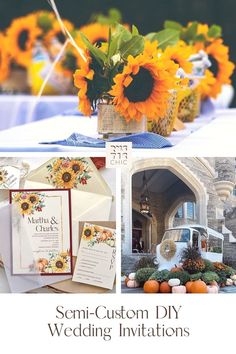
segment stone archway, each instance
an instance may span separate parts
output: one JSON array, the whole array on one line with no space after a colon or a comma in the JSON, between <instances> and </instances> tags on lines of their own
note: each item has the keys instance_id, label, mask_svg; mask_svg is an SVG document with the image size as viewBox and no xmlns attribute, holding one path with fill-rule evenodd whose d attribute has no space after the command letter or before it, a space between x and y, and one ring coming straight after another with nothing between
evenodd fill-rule
<instances>
[{"instance_id":1,"label":"stone archway","mask_svg":"<svg viewBox=\"0 0 236 354\"><path fill-rule=\"evenodd\" d=\"M208 197L204 186L188 167L178 160L174 158L150 158L152 159L137 160L134 162L130 170L125 170L122 177L123 191L123 214L124 234L124 238L122 243L123 253L129 255L132 251L131 239L130 235L132 235L132 176L139 172L156 169L159 170L163 169L168 170L178 177L182 181L183 181L192 192L196 201L197 210L196 210L198 222L203 225L207 225L207 205ZM168 217L171 218L180 200L176 205L172 206L168 212Z\"/></svg>"}]
</instances>

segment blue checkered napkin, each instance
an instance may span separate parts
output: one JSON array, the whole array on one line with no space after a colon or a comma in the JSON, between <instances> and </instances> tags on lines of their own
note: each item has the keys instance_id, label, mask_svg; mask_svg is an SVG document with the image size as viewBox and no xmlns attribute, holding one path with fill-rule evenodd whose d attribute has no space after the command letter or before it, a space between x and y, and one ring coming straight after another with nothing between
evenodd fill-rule
<instances>
[{"instance_id":1,"label":"blue checkered napkin","mask_svg":"<svg viewBox=\"0 0 236 354\"><path fill-rule=\"evenodd\" d=\"M157 134L147 132L145 133L134 134L130 135L121 137L111 138L107 141L112 142L132 142L133 148L150 149L159 149L173 146L167 139ZM62 140L50 142L43 142L40 144L54 144L66 146L86 147L101 148L105 148L105 141L101 139L97 139L85 136L77 133L73 133L69 138Z\"/></svg>"}]
</instances>

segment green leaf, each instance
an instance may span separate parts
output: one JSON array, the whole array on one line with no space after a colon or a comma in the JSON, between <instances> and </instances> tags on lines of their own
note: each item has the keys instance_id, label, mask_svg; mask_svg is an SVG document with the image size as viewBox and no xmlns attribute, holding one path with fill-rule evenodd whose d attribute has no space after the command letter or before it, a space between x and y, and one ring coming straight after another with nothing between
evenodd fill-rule
<instances>
[{"instance_id":1,"label":"green leaf","mask_svg":"<svg viewBox=\"0 0 236 354\"><path fill-rule=\"evenodd\" d=\"M191 43L192 42L196 39L198 27L198 22L193 22L186 30L182 32L181 38L187 42L187 43Z\"/></svg>"},{"instance_id":2,"label":"green leaf","mask_svg":"<svg viewBox=\"0 0 236 354\"><path fill-rule=\"evenodd\" d=\"M180 31L184 28L183 27L180 23L173 21L168 21L168 20L164 22L164 28L167 29L173 29L179 31Z\"/></svg>"},{"instance_id":3,"label":"green leaf","mask_svg":"<svg viewBox=\"0 0 236 354\"><path fill-rule=\"evenodd\" d=\"M85 35L81 32L79 32L80 36L87 48L96 60L102 67L106 61L106 55L100 50L91 44Z\"/></svg>"},{"instance_id":4,"label":"green leaf","mask_svg":"<svg viewBox=\"0 0 236 354\"><path fill-rule=\"evenodd\" d=\"M117 35L113 36L111 36L111 37L108 53L108 63L112 57L117 53L119 44L120 37Z\"/></svg>"},{"instance_id":5,"label":"green leaf","mask_svg":"<svg viewBox=\"0 0 236 354\"><path fill-rule=\"evenodd\" d=\"M135 35L139 35L139 32L136 26L134 25L132 25L132 35L134 36Z\"/></svg>"},{"instance_id":6,"label":"green leaf","mask_svg":"<svg viewBox=\"0 0 236 354\"><path fill-rule=\"evenodd\" d=\"M119 24L118 24L116 28L116 33L119 37L119 47L125 42L129 41L132 37L132 35L130 31L128 30L123 26Z\"/></svg>"},{"instance_id":7,"label":"green leaf","mask_svg":"<svg viewBox=\"0 0 236 354\"><path fill-rule=\"evenodd\" d=\"M200 34L195 37L195 42L205 42L206 40L205 36L202 34Z\"/></svg>"},{"instance_id":8,"label":"green leaf","mask_svg":"<svg viewBox=\"0 0 236 354\"><path fill-rule=\"evenodd\" d=\"M121 13L118 9L114 8L110 8L112 9L109 9L108 13L108 17L113 21L111 22L118 22L118 23L122 21L122 17Z\"/></svg>"},{"instance_id":9,"label":"green leaf","mask_svg":"<svg viewBox=\"0 0 236 354\"><path fill-rule=\"evenodd\" d=\"M137 35L135 36L134 36L128 41L123 44L120 48L121 55L123 58L127 58L129 55L136 56L141 53L144 49L144 40L143 36Z\"/></svg>"},{"instance_id":10,"label":"green leaf","mask_svg":"<svg viewBox=\"0 0 236 354\"><path fill-rule=\"evenodd\" d=\"M216 25L212 25L209 29L208 33L208 37L213 38L218 38L222 36L222 28L220 26Z\"/></svg>"},{"instance_id":11,"label":"green leaf","mask_svg":"<svg viewBox=\"0 0 236 354\"><path fill-rule=\"evenodd\" d=\"M165 29L151 36L152 38L151 42L152 41L157 40L158 42L158 47L162 48L160 49L164 49L168 46L172 46L175 45L178 41L180 36L179 31L178 31L171 29Z\"/></svg>"},{"instance_id":12,"label":"green leaf","mask_svg":"<svg viewBox=\"0 0 236 354\"><path fill-rule=\"evenodd\" d=\"M156 32L152 32L148 34L145 36L146 39L152 42L155 40Z\"/></svg>"}]
</instances>

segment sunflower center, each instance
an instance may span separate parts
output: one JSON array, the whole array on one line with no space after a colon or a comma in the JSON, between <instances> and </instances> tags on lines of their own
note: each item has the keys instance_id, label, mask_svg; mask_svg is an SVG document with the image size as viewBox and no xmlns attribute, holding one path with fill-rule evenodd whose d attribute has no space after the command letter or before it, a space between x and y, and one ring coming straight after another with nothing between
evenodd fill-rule
<instances>
[{"instance_id":1,"label":"sunflower center","mask_svg":"<svg viewBox=\"0 0 236 354\"><path fill-rule=\"evenodd\" d=\"M4 178L0 176L0 181L4 180L2 179Z\"/></svg>"},{"instance_id":2,"label":"sunflower center","mask_svg":"<svg viewBox=\"0 0 236 354\"><path fill-rule=\"evenodd\" d=\"M106 38L99 37L101 38L98 38L95 40L93 44L97 47L100 48L102 44L102 43L107 42Z\"/></svg>"},{"instance_id":3,"label":"sunflower center","mask_svg":"<svg viewBox=\"0 0 236 354\"><path fill-rule=\"evenodd\" d=\"M175 58L172 58L172 60L175 64L180 65L179 62L179 60Z\"/></svg>"},{"instance_id":4,"label":"sunflower center","mask_svg":"<svg viewBox=\"0 0 236 354\"><path fill-rule=\"evenodd\" d=\"M79 171L80 170L80 166L77 164L73 164L72 169L75 173Z\"/></svg>"},{"instance_id":5,"label":"sunflower center","mask_svg":"<svg viewBox=\"0 0 236 354\"><path fill-rule=\"evenodd\" d=\"M64 174L63 172L62 179L64 182L69 182L70 181L72 177L70 173L69 172L65 172Z\"/></svg>"},{"instance_id":6,"label":"sunflower center","mask_svg":"<svg viewBox=\"0 0 236 354\"><path fill-rule=\"evenodd\" d=\"M84 232L84 234L86 237L90 237L91 235L91 230L90 229L86 229Z\"/></svg>"},{"instance_id":7,"label":"sunflower center","mask_svg":"<svg viewBox=\"0 0 236 354\"><path fill-rule=\"evenodd\" d=\"M36 197L34 196L32 196L29 198L31 203L35 203L36 199Z\"/></svg>"},{"instance_id":8,"label":"sunflower center","mask_svg":"<svg viewBox=\"0 0 236 354\"><path fill-rule=\"evenodd\" d=\"M58 269L59 267L59 269L63 268L63 262L59 260L55 263L55 264Z\"/></svg>"},{"instance_id":9,"label":"sunflower center","mask_svg":"<svg viewBox=\"0 0 236 354\"><path fill-rule=\"evenodd\" d=\"M213 73L216 78L218 74L218 70L219 68L217 60L213 57L214 56L209 55L209 59L211 63L210 69L212 73Z\"/></svg>"},{"instance_id":10,"label":"sunflower center","mask_svg":"<svg viewBox=\"0 0 236 354\"><path fill-rule=\"evenodd\" d=\"M19 34L18 41L18 45L21 50L24 51L26 50L26 47L29 36L29 32L28 30L24 30Z\"/></svg>"},{"instance_id":11,"label":"sunflower center","mask_svg":"<svg viewBox=\"0 0 236 354\"><path fill-rule=\"evenodd\" d=\"M154 81L153 77L150 72L150 71L142 67L140 67L139 72L135 75L131 75L131 76L133 80L129 86L124 89L124 93L125 97L127 97L130 102L139 102L146 101L150 96L153 90L154 85Z\"/></svg>"},{"instance_id":12,"label":"sunflower center","mask_svg":"<svg viewBox=\"0 0 236 354\"><path fill-rule=\"evenodd\" d=\"M22 210L28 210L29 208L29 204L26 202L22 203L21 206Z\"/></svg>"},{"instance_id":13,"label":"sunflower center","mask_svg":"<svg viewBox=\"0 0 236 354\"><path fill-rule=\"evenodd\" d=\"M56 36L58 40L61 44L64 44L65 40L65 36L62 32L58 32Z\"/></svg>"}]
</instances>

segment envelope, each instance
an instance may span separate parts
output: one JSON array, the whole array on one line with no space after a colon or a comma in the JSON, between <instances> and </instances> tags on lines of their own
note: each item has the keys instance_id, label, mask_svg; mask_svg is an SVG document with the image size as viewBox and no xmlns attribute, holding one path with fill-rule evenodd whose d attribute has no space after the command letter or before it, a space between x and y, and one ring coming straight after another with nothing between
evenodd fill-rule
<instances>
[{"instance_id":1,"label":"envelope","mask_svg":"<svg viewBox=\"0 0 236 354\"><path fill-rule=\"evenodd\" d=\"M79 222L90 220L98 221L100 220L109 221L109 217L112 203L112 192L96 167L90 158L53 158L38 168L29 173L26 179L24 187L26 189L41 189L64 188L71 188L72 212L72 241L73 255L76 256L78 251L79 241ZM73 171L75 172L77 178L74 178ZM70 175L73 175L71 179L69 181Z\"/></svg>"}]
</instances>

